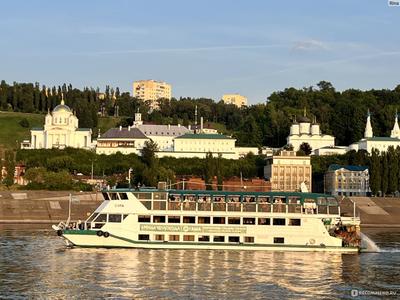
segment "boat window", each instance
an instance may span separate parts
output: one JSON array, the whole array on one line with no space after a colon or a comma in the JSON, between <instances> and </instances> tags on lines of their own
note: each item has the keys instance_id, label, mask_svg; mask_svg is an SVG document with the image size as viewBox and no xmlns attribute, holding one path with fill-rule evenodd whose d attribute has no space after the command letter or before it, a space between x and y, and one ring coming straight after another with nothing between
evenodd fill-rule
<instances>
[{"instance_id":1,"label":"boat window","mask_svg":"<svg viewBox=\"0 0 400 300\"><path fill-rule=\"evenodd\" d=\"M166 202L164 201L153 201L153 210L166 210ZM148 202L150 201L145 201Z\"/></svg>"},{"instance_id":2,"label":"boat window","mask_svg":"<svg viewBox=\"0 0 400 300\"><path fill-rule=\"evenodd\" d=\"M170 194L169 197L169 201L173 202L177 202L181 201L181 196L177 194Z\"/></svg>"},{"instance_id":3,"label":"boat window","mask_svg":"<svg viewBox=\"0 0 400 300\"><path fill-rule=\"evenodd\" d=\"M139 215L138 218L138 222L143 223L150 223L151 221L151 217L148 215Z\"/></svg>"},{"instance_id":4,"label":"boat window","mask_svg":"<svg viewBox=\"0 0 400 300\"><path fill-rule=\"evenodd\" d=\"M258 225L270 225L270 218L258 218Z\"/></svg>"},{"instance_id":5,"label":"boat window","mask_svg":"<svg viewBox=\"0 0 400 300\"><path fill-rule=\"evenodd\" d=\"M300 197L294 196L289 196L288 199L289 204L300 204Z\"/></svg>"},{"instance_id":6,"label":"boat window","mask_svg":"<svg viewBox=\"0 0 400 300\"><path fill-rule=\"evenodd\" d=\"M172 241L179 241L180 240L180 236L178 235L169 235L169 239L167 240Z\"/></svg>"},{"instance_id":7,"label":"boat window","mask_svg":"<svg viewBox=\"0 0 400 300\"><path fill-rule=\"evenodd\" d=\"M193 235L184 235L183 237L183 241L194 241L195 240L195 236Z\"/></svg>"},{"instance_id":8,"label":"boat window","mask_svg":"<svg viewBox=\"0 0 400 300\"><path fill-rule=\"evenodd\" d=\"M108 218L108 222L116 223L120 223L122 220L121 215L119 214L109 214Z\"/></svg>"},{"instance_id":9,"label":"boat window","mask_svg":"<svg viewBox=\"0 0 400 300\"><path fill-rule=\"evenodd\" d=\"M100 229L106 224L104 223L93 223L95 224L94 227L91 228L95 229Z\"/></svg>"},{"instance_id":10,"label":"boat window","mask_svg":"<svg viewBox=\"0 0 400 300\"><path fill-rule=\"evenodd\" d=\"M327 199L324 197L318 197L317 200L318 205L327 205Z\"/></svg>"},{"instance_id":11,"label":"boat window","mask_svg":"<svg viewBox=\"0 0 400 300\"><path fill-rule=\"evenodd\" d=\"M329 214L339 214L339 206L329 206Z\"/></svg>"},{"instance_id":12,"label":"boat window","mask_svg":"<svg viewBox=\"0 0 400 300\"><path fill-rule=\"evenodd\" d=\"M198 217L198 224L210 224L210 217Z\"/></svg>"},{"instance_id":13,"label":"boat window","mask_svg":"<svg viewBox=\"0 0 400 300\"><path fill-rule=\"evenodd\" d=\"M124 214L123 217L123 219L124 221L127 216L128 218L128 214Z\"/></svg>"},{"instance_id":14,"label":"boat window","mask_svg":"<svg viewBox=\"0 0 400 300\"><path fill-rule=\"evenodd\" d=\"M95 222L107 222L107 214L99 214L97 218L96 217Z\"/></svg>"},{"instance_id":15,"label":"boat window","mask_svg":"<svg viewBox=\"0 0 400 300\"><path fill-rule=\"evenodd\" d=\"M195 222L195 216L183 216L183 223L190 223L194 224Z\"/></svg>"},{"instance_id":16,"label":"boat window","mask_svg":"<svg viewBox=\"0 0 400 300\"><path fill-rule=\"evenodd\" d=\"M91 222L99 215L96 213L92 214L87 220L87 222Z\"/></svg>"},{"instance_id":17,"label":"boat window","mask_svg":"<svg viewBox=\"0 0 400 300\"><path fill-rule=\"evenodd\" d=\"M192 202L196 202L196 200L197 200L195 195L193 195L187 194L189 195L184 195L183 197L183 201Z\"/></svg>"},{"instance_id":18,"label":"boat window","mask_svg":"<svg viewBox=\"0 0 400 300\"><path fill-rule=\"evenodd\" d=\"M255 196L249 195L245 195L247 196L243 196L243 202L250 203L255 203L255 201L256 203Z\"/></svg>"},{"instance_id":19,"label":"boat window","mask_svg":"<svg viewBox=\"0 0 400 300\"><path fill-rule=\"evenodd\" d=\"M104 198L104 200L110 200L109 195L108 197L108 193L104 192L102 194Z\"/></svg>"},{"instance_id":20,"label":"boat window","mask_svg":"<svg viewBox=\"0 0 400 300\"><path fill-rule=\"evenodd\" d=\"M153 195L153 199L156 200L166 200L167 198L167 193L165 192L154 192Z\"/></svg>"},{"instance_id":21,"label":"boat window","mask_svg":"<svg viewBox=\"0 0 400 300\"><path fill-rule=\"evenodd\" d=\"M266 196L258 196L258 203L270 203L271 201L270 197Z\"/></svg>"},{"instance_id":22,"label":"boat window","mask_svg":"<svg viewBox=\"0 0 400 300\"><path fill-rule=\"evenodd\" d=\"M213 217L213 224L225 224L225 217Z\"/></svg>"},{"instance_id":23,"label":"boat window","mask_svg":"<svg viewBox=\"0 0 400 300\"><path fill-rule=\"evenodd\" d=\"M225 236L214 236L213 239L214 242L225 242Z\"/></svg>"},{"instance_id":24,"label":"boat window","mask_svg":"<svg viewBox=\"0 0 400 300\"><path fill-rule=\"evenodd\" d=\"M328 200L329 205L332 206L337 206L338 204L337 200L335 198L331 197L329 197Z\"/></svg>"},{"instance_id":25,"label":"boat window","mask_svg":"<svg viewBox=\"0 0 400 300\"><path fill-rule=\"evenodd\" d=\"M109 193L110 199L113 200L119 200L117 193Z\"/></svg>"},{"instance_id":26,"label":"boat window","mask_svg":"<svg viewBox=\"0 0 400 300\"><path fill-rule=\"evenodd\" d=\"M289 219L289 221L288 225L291 226L301 226L301 219Z\"/></svg>"},{"instance_id":27,"label":"boat window","mask_svg":"<svg viewBox=\"0 0 400 300\"><path fill-rule=\"evenodd\" d=\"M198 202L201 203L210 203L211 201L211 197L210 195L206 195L202 194L203 195L199 195L198 198Z\"/></svg>"},{"instance_id":28,"label":"boat window","mask_svg":"<svg viewBox=\"0 0 400 300\"><path fill-rule=\"evenodd\" d=\"M223 195L214 195L213 198L213 202L225 202L225 196Z\"/></svg>"},{"instance_id":29,"label":"boat window","mask_svg":"<svg viewBox=\"0 0 400 300\"><path fill-rule=\"evenodd\" d=\"M244 238L244 242L247 243L254 243L254 237L250 237L246 236Z\"/></svg>"},{"instance_id":30,"label":"boat window","mask_svg":"<svg viewBox=\"0 0 400 300\"><path fill-rule=\"evenodd\" d=\"M138 240L146 240L146 241L150 240L149 234L139 234L138 236Z\"/></svg>"},{"instance_id":31,"label":"boat window","mask_svg":"<svg viewBox=\"0 0 400 300\"><path fill-rule=\"evenodd\" d=\"M127 193L119 193L120 199L123 200L128 200L128 196Z\"/></svg>"},{"instance_id":32,"label":"boat window","mask_svg":"<svg viewBox=\"0 0 400 300\"><path fill-rule=\"evenodd\" d=\"M284 238L282 237L274 237L274 244L283 244L284 242Z\"/></svg>"},{"instance_id":33,"label":"boat window","mask_svg":"<svg viewBox=\"0 0 400 300\"><path fill-rule=\"evenodd\" d=\"M145 200L143 199L151 200L151 193L138 193L139 198L137 199Z\"/></svg>"},{"instance_id":34,"label":"boat window","mask_svg":"<svg viewBox=\"0 0 400 300\"><path fill-rule=\"evenodd\" d=\"M240 241L240 237L238 236L229 236L228 241L231 243L239 243Z\"/></svg>"},{"instance_id":35,"label":"boat window","mask_svg":"<svg viewBox=\"0 0 400 300\"><path fill-rule=\"evenodd\" d=\"M141 200L140 202L143 204L146 209L151 210L151 201L145 201ZM154 209L156 210L155 207Z\"/></svg>"},{"instance_id":36,"label":"boat window","mask_svg":"<svg viewBox=\"0 0 400 300\"><path fill-rule=\"evenodd\" d=\"M155 240L158 241L164 241L164 235L162 234L156 234L154 237Z\"/></svg>"},{"instance_id":37,"label":"boat window","mask_svg":"<svg viewBox=\"0 0 400 300\"><path fill-rule=\"evenodd\" d=\"M199 237L198 235L198 241L201 242L209 242L210 240L209 236L200 235Z\"/></svg>"},{"instance_id":38,"label":"boat window","mask_svg":"<svg viewBox=\"0 0 400 300\"><path fill-rule=\"evenodd\" d=\"M240 225L240 217L228 217L228 224L231 224Z\"/></svg>"},{"instance_id":39,"label":"boat window","mask_svg":"<svg viewBox=\"0 0 400 300\"><path fill-rule=\"evenodd\" d=\"M280 226L285 226L286 224L286 220L283 218L274 218L273 221L273 225Z\"/></svg>"},{"instance_id":40,"label":"boat window","mask_svg":"<svg viewBox=\"0 0 400 300\"><path fill-rule=\"evenodd\" d=\"M136 196L136 199L139 199L139 194L141 193L134 192L136 193L132 193L135 198Z\"/></svg>"},{"instance_id":41,"label":"boat window","mask_svg":"<svg viewBox=\"0 0 400 300\"><path fill-rule=\"evenodd\" d=\"M240 196L238 195L229 195L226 197L227 201L228 202L240 202Z\"/></svg>"},{"instance_id":42,"label":"boat window","mask_svg":"<svg viewBox=\"0 0 400 300\"><path fill-rule=\"evenodd\" d=\"M168 216L168 223L180 223L180 216Z\"/></svg>"},{"instance_id":43,"label":"boat window","mask_svg":"<svg viewBox=\"0 0 400 300\"><path fill-rule=\"evenodd\" d=\"M254 225L256 224L255 219L256 218L243 218L243 225Z\"/></svg>"},{"instance_id":44,"label":"boat window","mask_svg":"<svg viewBox=\"0 0 400 300\"><path fill-rule=\"evenodd\" d=\"M276 204L282 204L286 203L286 198L283 196L275 196L273 200L273 203Z\"/></svg>"},{"instance_id":45,"label":"boat window","mask_svg":"<svg viewBox=\"0 0 400 300\"><path fill-rule=\"evenodd\" d=\"M165 223L165 216L153 216L153 223Z\"/></svg>"}]
</instances>

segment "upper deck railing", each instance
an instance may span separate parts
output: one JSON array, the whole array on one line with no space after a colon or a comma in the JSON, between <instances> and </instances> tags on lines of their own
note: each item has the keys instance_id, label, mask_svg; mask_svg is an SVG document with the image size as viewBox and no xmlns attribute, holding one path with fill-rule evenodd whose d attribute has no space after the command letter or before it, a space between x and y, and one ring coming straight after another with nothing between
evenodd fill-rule
<instances>
[{"instance_id":1,"label":"upper deck railing","mask_svg":"<svg viewBox=\"0 0 400 300\"><path fill-rule=\"evenodd\" d=\"M223 212L251 212L274 213L329 214L340 215L340 208L336 198L329 195L310 193L288 192L234 192L224 191L192 190L167 190L145 189L137 190L119 189L103 191L105 200L124 200L128 199L128 193L132 193L148 210L175 211L200 211Z\"/></svg>"}]
</instances>

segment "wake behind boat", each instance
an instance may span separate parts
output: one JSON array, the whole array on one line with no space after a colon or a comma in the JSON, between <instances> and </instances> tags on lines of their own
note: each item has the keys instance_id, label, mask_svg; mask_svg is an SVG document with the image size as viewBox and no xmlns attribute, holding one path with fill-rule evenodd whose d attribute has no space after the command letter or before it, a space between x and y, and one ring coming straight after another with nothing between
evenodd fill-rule
<instances>
[{"instance_id":1,"label":"wake behind boat","mask_svg":"<svg viewBox=\"0 0 400 300\"><path fill-rule=\"evenodd\" d=\"M360 248L360 218L341 216L339 204L335 198L329 195L311 193L289 192L265 192L153 189L113 189L102 191L104 201L85 222L71 227L69 221L52 226L59 236L63 237L68 245L82 247L113 247L171 249L219 249L252 250L308 251L328 251L357 252Z\"/></svg>"}]
</instances>

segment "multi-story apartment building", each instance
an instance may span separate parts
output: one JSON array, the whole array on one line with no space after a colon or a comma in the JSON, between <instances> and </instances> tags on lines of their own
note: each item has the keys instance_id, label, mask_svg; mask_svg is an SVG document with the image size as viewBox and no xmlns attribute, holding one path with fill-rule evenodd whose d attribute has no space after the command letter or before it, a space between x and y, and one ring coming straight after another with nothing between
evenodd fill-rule
<instances>
[{"instance_id":1,"label":"multi-story apartment building","mask_svg":"<svg viewBox=\"0 0 400 300\"><path fill-rule=\"evenodd\" d=\"M330 165L328 170L325 174L324 179L324 186L325 192L333 195L348 196L365 196L369 195L371 191L369 184L369 172L367 166L350 166Z\"/></svg>"},{"instance_id":2,"label":"multi-story apartment building","mask_svg":"<svg viewBox=\"0 0 400 300\"><path fill-rule=\"evenodd\" d=\"M143 80L139 81L135 81L133 84L133 96L144 101L149 101L152 108L154 109L158 108L158 104L157 100L162 99L166 99L170 100L172 96L171 85L167 83L153 80Z\"/></svg>"},{"instance_id":3,"label":"multi-story apartment building","mask_svg":"<svg viewBox=\"0 0 400 300\"><path fill-rule=\"evenodd\" d=\"M224 94L222 97L222 99L225 104L233 104L239 107L246 106L247 106L247 98L239 94Z\"/></svg>"},{"instance_id":4,"label":"multi-story apartment building","mask_svg":"<svg viewBox=\"0 0 400 300\"><path fill-rule=\"evenodd\" d=\"M300 191L302 184L310 191L311 191L312 166L311 165L309 156L297 156L295 151L281 151L279 155L274 155L266 158L266 165L264 168L264 177L271 182L272 191Z\"/></svg>"}]
</instances>

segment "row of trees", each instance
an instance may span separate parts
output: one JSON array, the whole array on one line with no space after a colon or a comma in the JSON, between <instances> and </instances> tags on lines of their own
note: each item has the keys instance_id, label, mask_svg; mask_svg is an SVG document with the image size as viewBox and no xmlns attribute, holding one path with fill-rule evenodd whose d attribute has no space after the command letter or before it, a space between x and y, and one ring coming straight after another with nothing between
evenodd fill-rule
<instances>
[{"instance_id":1,"label":"row of trees","mask_svg":"<svg viewBox=\"0 0 400 300\"><path fill-rule=\"evenodd\" d=\"M305 108L311 119L315 116L323 132L334 135L338 145L348 145L362 138L364 130L367 110L371 110L375 136L382 136L389 135L396 110L400 110L400 85L392 90L387 89L362 91L354 89L349 89L342 92L336 91L330 82L320 81L315 87L309 87L301 89L290 88L272 93L266 103L254 105L242 108L205 98L184 98L160 101L160 110L151 111L148 105L126 93L120 93L118 87L114 90L107 86L104 94L99 94L99 89L85 88L82 91L65 84L61 86L48 88L37 83L14 83L10 85L3 81L0 84L0 108L6 110L26 112L46 112L60 102L61 94L65 94L66 104L75 110L80 121L82 127L96 128L98 120L98 113L104 116L113 116L117 114L123 117L122 124L127 125L131 123L134 113L139 109L143 114L143 119L161 124L173 124L180 123L184 125L194 124L195 120L195 107L197 106L199 116L203 116L206 121L220 124L225 132L234 135L237 139L237 144L241 146L260 146L265 145L275 147L285 146L290 126L296 115L302 115Z\"/></svg>"}]
</instances>

